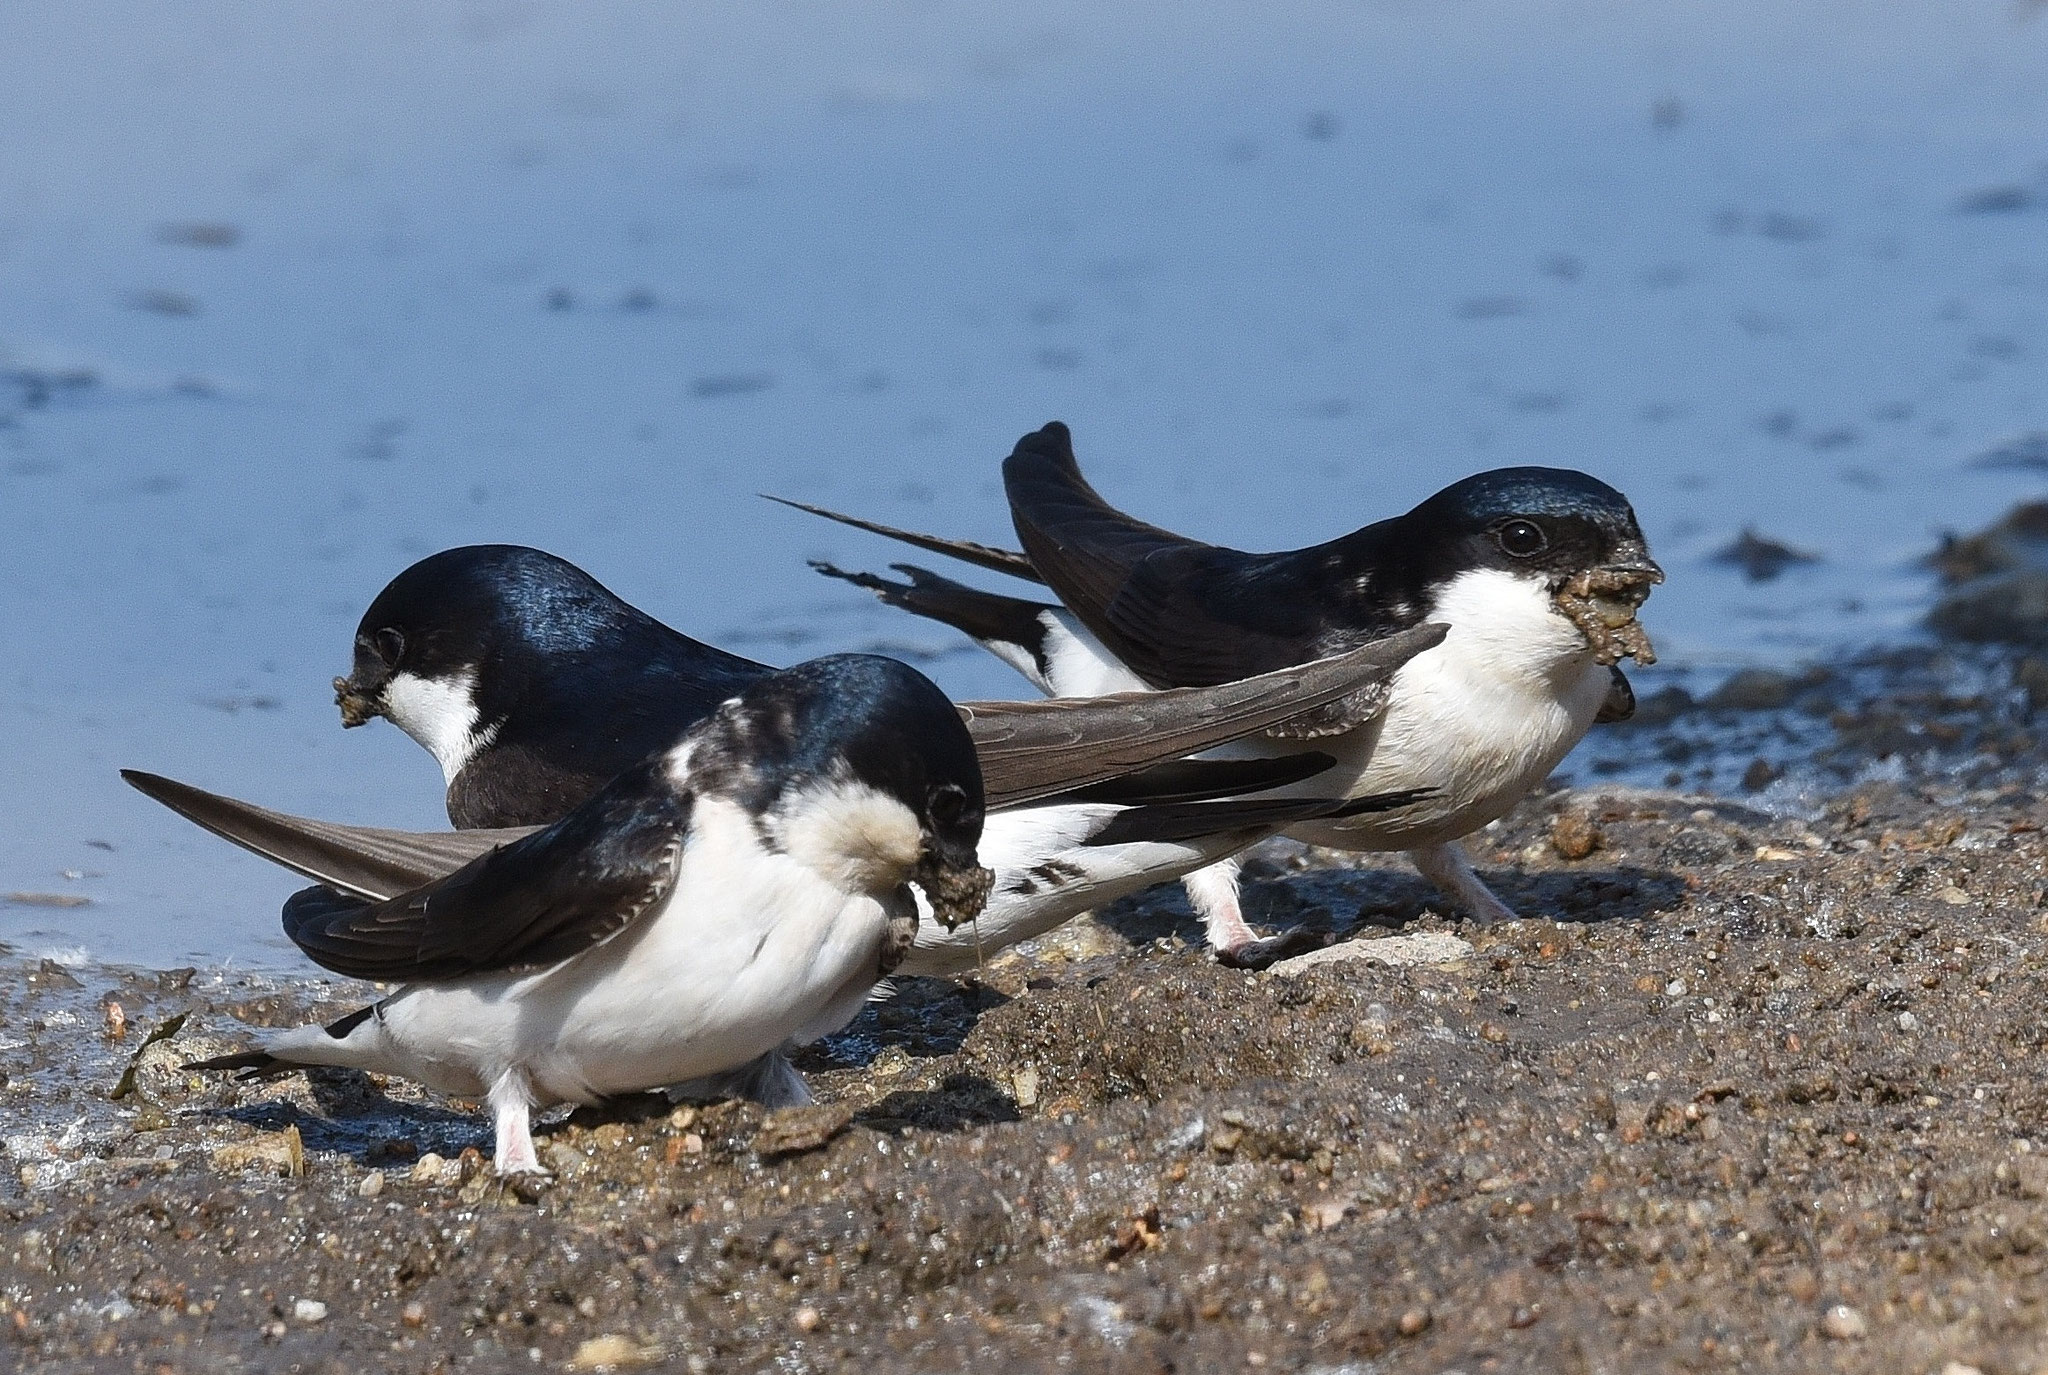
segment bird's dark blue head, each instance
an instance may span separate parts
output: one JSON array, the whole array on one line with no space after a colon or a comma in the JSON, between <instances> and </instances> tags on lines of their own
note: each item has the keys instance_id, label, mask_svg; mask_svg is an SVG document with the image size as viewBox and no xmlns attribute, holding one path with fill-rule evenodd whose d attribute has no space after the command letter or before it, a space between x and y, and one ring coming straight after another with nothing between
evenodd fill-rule
<instances>
[{"instance_id":1,"label":"bird's dark blue head","mask_svg":"<svg viewBox=\"0 0 2048 1375\"><path fill-rule=\"evenodd\" d=\"M924 888L941 920L951 926L980 910L989 878L976 854L985 814L983 782L973 742L957 709L936 685L908 665L880 656L848 654L812 660L762 679L730 702L694 736L686 759L689 784L732 798L761 820L766 837L793 853L810 846L878 865L877 873L902 868L888 886L910 879ZM890 818L900 816L905 828L898 831Z\"/></svg>"},{"instance_id":2,"label":"bird's dark blue head","mask_svg":"<svg viewBox=\"0 0 2048 1375\"><path fill-rule=\"evenodd\" d=\"M431 723L407 718L459 699L474 712L476 728L498 725L539 729L563 717L595 723L597 738L609 729L640 738L643 716L654 722L651 738L665 740L768 669L681 635L626 603L577 566L536 548L483 544L447 550L419 561L395 577L374 600L358 624L350 676L334 680L345 726L385 714L433 749Z\"/></svg>"},{"instance_id":3,"label":"bird's dark blue head","mask_svg":"<svg viewBox=\"0 0 2048 1375\"><path fill-rule=\"evenodd\" d=\"M334 683L345 724L353 726L387 712L386 692L397 674L439 683L515 671L516 660L585 654L642 616L573 564L537 549L505 544L454 548L427 557L405 569L379 593L358 623L351 674Z\"/></svg>"},{"instance_id":4,"label":"bird's dark blue head","mask_svg":"<svg viewBox=\"0 0 2048 1375\"><path fill-rule=\"evenodd\" d=\"M1423 615L1452 621L1497 620L1496 638L1506 629L1502 614L1514 607L1547 607L1577 628L1599 663L1611 665L1626 656L1648 665L1656 657L1635 613L1664 574L1650 555L1633 510L1621 492L1586 474L1564 469L1517 467L1484 472L1452 484L1400 517L1360 533L1388 557L1386 586ZM1546 611L1517 631L1533 645L1547 637L1529 632L1550 622Z\"/></svg>"},{"instance_id":5,"label":"bird's dark blue head","mask_svg":"<svg viewBox=\"0 0 2048 1375\"><path fill-rule=\"evenodd\" d=\"M1399 519L1413 541L1432 550L1447 568L1496 568L1522 575L1542 575L1554 589L1585 570L1606 568L1631 572L1652 582L1662 581L1662 572L1651 559L1633 509L1622 493L1589 475L1573 470L1518 466L1483 472L1448 486Z\"/></svg>"}]
</instances>

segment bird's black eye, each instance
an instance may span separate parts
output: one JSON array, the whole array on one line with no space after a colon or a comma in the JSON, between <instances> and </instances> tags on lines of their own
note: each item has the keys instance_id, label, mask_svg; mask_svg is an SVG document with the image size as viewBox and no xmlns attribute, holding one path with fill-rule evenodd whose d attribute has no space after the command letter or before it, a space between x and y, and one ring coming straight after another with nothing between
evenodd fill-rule
<instances>
[{"instance_id":1,"label":"bird's black eye","mask_svg":"<svg viewBox=\"0 0 2048 1375\"><path fill-rule=\"evenodd\" d=\"M372 644L377 654L387 666L395 667L404 650L405 644L404 636L397 629L389 627L377 630L372 637Z\"/></svg>"},{"instance_id":2,"label":"bird's black eye","mask_svg":"<svg viewBox=\"0 0 2048 1375\"><path fill-rule=\"evenodd\" d=\"M945 784L933 790L929 799L928 810L933 821L939 826L948 828L956 826L963 820L967 806L967 800L964 790L953 784Z\"/></svg>"},{"instance_id":3,"label":"bird's black eye","mask_svg":"<svg viewBox=\"0 0 2048 1375\"><path fill-rule=\"evenodd\" d=\"M1505 522L1496 528L1495 539L1504 552L1516 557L1528 557L1540 552L1547 547L1548 540L1542 529L1530 520L1517 518Z\"/></svg>"}]
</instances>

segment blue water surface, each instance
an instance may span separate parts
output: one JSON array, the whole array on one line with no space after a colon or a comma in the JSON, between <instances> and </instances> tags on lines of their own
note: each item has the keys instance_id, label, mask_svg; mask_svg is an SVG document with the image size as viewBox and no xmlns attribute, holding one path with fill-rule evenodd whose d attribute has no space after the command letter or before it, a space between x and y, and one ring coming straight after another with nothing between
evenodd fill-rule
<instances>
[{"instance_id":1,"label":"blue water surface","mask_svg":"<svg viewBox=\"0 0 2048 1375\"><path fill-rule=\"evenodd\" d=\"M1911 633L1929 590L1914 562L1941 528L1979 524L2041 485L2048 330L2048 17L2016 0L1714 0L1358 0L1208 5L779 0L757 5L366 1L326 7L126 2L0 8L0 795L0 891L87 898L82 908L0 903L0 937L24 952L295 964L275 925L290 879L179 822L118 783L117 766L144 766L289 809L394 825L438 822L440 779L429 758L386 726L343 734L328 691L368 598L412 558L463 541L526 541L564 554L673 624L763 658L878 646L914 655L958 695L1014 695L1022 685L992 660L804 569L807 555L876 566L896 551L757 500L767 490L924 528L1007 542L996 467L1017 435L1056 416L1074 424L1084 465L1111 498L1158 522L1245 548L1298 546L1396 511L1471 470L1524 462L1582 467L1629 491L1670 577L1646 617L1669 660L1701 667L1786 660ZM1710 558L1749 524L1822 560L1755 586Z\"/></svg>"}]
</instances>

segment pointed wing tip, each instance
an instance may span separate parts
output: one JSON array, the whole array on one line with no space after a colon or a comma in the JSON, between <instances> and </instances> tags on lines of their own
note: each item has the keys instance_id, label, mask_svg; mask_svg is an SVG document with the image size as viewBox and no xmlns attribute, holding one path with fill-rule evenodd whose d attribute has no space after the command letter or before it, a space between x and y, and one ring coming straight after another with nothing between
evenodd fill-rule
<instances>
[{"instance_id":1,"label":"pointed wing tip","mask_svg":"<svg viewBox=\"0 0 2048 1375\"><path fill-rule=\"evenodd\" d=\"M183 811L182 803L197 797L211 796L200 789L159 774L137 769L124 768L119 771L123 780L142 794L174 810Z\"/></svg>"}]
</instances>

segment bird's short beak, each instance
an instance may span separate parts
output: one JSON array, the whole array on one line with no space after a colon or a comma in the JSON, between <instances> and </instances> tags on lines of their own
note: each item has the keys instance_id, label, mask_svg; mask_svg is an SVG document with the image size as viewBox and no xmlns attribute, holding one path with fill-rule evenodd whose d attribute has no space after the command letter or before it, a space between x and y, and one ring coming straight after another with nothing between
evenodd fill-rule
<instances>
[{"instance_id":1,"label":"bird's short beak","mask_svg":"<svg viewBox=\"0 0 2048 1375\"><path fill-rule=\"evenodd\" d=\"M386 683L363 684L355 676L334 678L335 699L345 728L357 727L384 713L382 698Z\"/></svg>"},{"instance_id":2,"label":"bird's short beak","mask_svg":"<svg viewBox=\"0 0 2048 1375\"><path fill-rule=\"evenodd\" d=\"M1665 580L1664 570L1649 556L1646 548L1636 541L1620 548L1617 560L1601 566L1598 571L1616 579L1636 582L1646 587L1662 584Z\"/></svg>"},{"instance_id":3,"label":"bird's short beak","mask_svg":"<svg viewBox=\"0 0 2048 1375\"><path fill-rule=\"evenodd\" d=\"M939 841L928 838L924 853L911 875L911 880L923 890L932 908L934 916L949 932L977 916L986 904L994 883L993 871L980 865L975 851L968 847L963 854Z\"/></svg>"},{"instance_id":4,"label":"bird's short beak","mask_svg":"<svg viewBox=\"0 0 2048 1375\"><path fill-rule=\"evenodd\" d=\"M1612 562L1579 571L1556 590L1557 610L1582 632L1598 663L1610 666L1627 656L1646 666L1655 662L1656 654L1636 614L1654 586L1663 582L1666 575L1638 538L1620 545Z\"/></svg>"}]
</instances>

